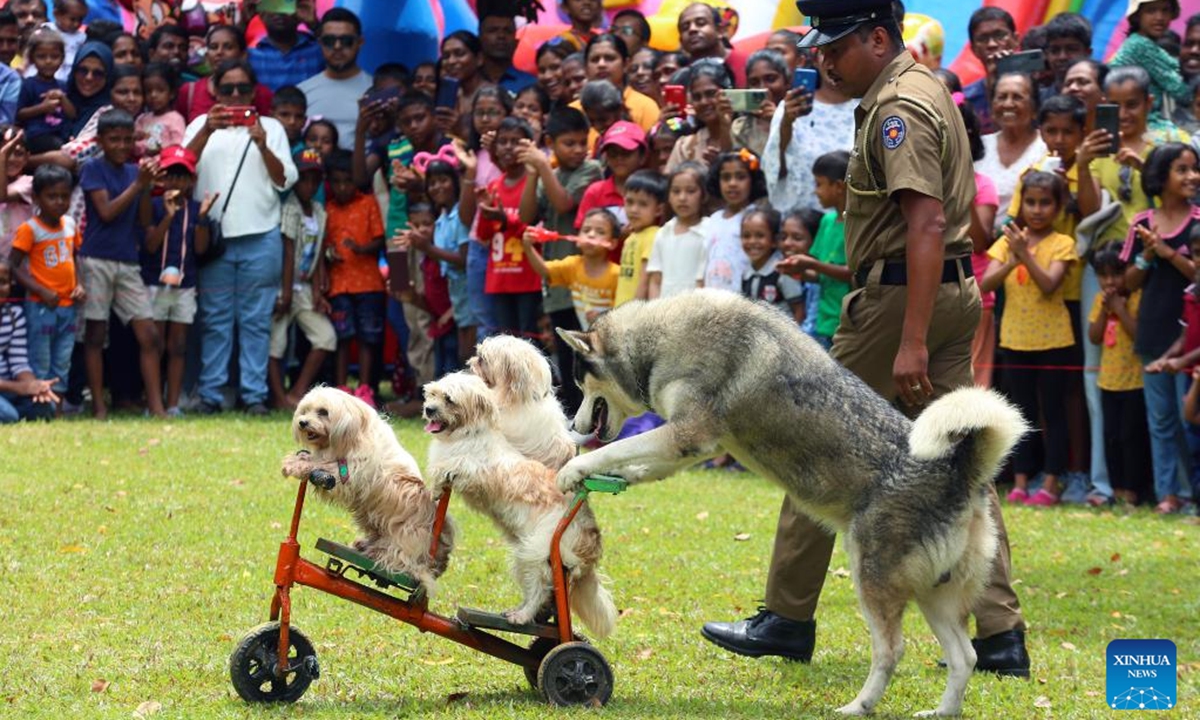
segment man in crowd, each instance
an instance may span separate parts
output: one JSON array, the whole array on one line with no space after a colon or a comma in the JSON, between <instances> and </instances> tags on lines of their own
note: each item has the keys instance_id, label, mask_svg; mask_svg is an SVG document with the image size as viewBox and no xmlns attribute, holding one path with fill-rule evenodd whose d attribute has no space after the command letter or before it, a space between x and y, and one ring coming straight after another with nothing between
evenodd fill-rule
<instances>
[{"instance_id":1,"label":"man in crowd","mask_svg":"<svg viewBox=\"0 0 1200 720\"><path fill-rule=\"evenodd\" d=\"M1014 19L1006 10L996 7L982 7L970 16L968 27L971 51L983 65L986 73L983 78L963 88L964 97L971 102L979 117L983 135L997 131L992 119L990 100L996 77L996 62L1018 50L1020 38L1017 33Z\"/></svg>"},{"instance_id":2,"label":"man in crowd","mask_svg":"<svg viewBox=\"0 0 1200 720\"><path fill-rule=\"evenodd\" d=\"M309 117L320 116L334 124L338 128L339 146L348 150L353 148L360 98L371 88L373 77L358 65L358 58L363 42L361 21L355 13L344 8L335 7L326 12L319 23L317 31L326 66L324 70L302 82L298 87L307 96Z\"/></svg>"},{"instance_id":3,"label":"man in crowd","mask_svg":"<svg viewBox=\"0 0 1200 720\"><path fill-rule=\"evenodd\" d=\"M480 68L481 75L489 82L494 83L513 93L535 83L536 77L513 67L512 62L517 45L515 15L511 3L494 0L489 0L478 4L479 20L479 38L482 49L483 60Z\"/></svg>"},{"instance_id":4,"label":"man in crowd","mask_svg":"<svg viewBox=\"0 0 1200 720\"><path fill-rule=\"evenodd\" d=\"M299 31L300 18L293 8L291 12L275 11L259 13L267 33L248 53L249 61L255 71L259 82L274 91L286 85L298 85L307 79L323 71L325 67L324 53L318 41L309 33Z\"/></svg>"}]
</instances>

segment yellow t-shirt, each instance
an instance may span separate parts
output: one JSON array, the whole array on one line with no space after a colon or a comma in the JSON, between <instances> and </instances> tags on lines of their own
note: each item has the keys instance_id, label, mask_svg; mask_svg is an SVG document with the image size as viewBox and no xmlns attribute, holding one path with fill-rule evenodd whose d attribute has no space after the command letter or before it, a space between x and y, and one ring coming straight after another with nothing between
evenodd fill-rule
<instances>
[{"instance_id":1,"label":"yellow t-shirt","mask_svg":"<svg viewBox=\"0 0 1200 720\"><path fill-rule=\"evenodd\" d=\"M1101 355L1098 377L1098 385L1101 389L1109 391L1126 391L1143 389L1142 364L1134 349L1134 339L1114 316L1109 318L1109 324L1100 345ZM1127 310L1133 317L1137 317L1141 294L1141 289L1132 293L1127 300ZM1098 294L1089 313L1088 320L1089 324L1095 321L1101 314L1104 300L1103 294Z\"/></svg>"},{"instance_id":2,"label":"yellow t-shirt","mask_svg":"<svg viewBox=\"0 0 1200 720\"><path fill-rule=\"evenodd\" d=\"M602 277L591 277L586 273L583 256L576 255L559 260L546 261L548 274L547 283L551 286L570 287L572 299L581 327L586 330L594 319L588 317L589 313L602 313L612 309L621 268L615 263L609 262Z\"/></svg>"},{"instance_id":3,"label":"yellow t-shirt","mask_svg":"<svg viewBox=\"0 0 1200 720\"><path fill-rule=\"evenodd\" d=\"M1069 267L1063 282L1064 299L1068 301L1079 301L1081 297L1081 286L1084 267L1082 263L1075 263ZM1063 211L1059 214L1052 226L1055 231L1074 238L1079 219L1075 214ZM1078 198L1078 167L1074 162L1064 175L1070 195L1074 198ZM1012 219L1018 217L1022 200L1021 185L1019 180L1012 199L1007 213ZM1045 166L1047 155L1024 171L1021 175L1022 179L1026 173L1036 170L1041 171Z\"/></svg>"},{"instance_id":4,"label":"yellow t-shirt","mask_svg":"<svg viewBox=\"0 0 1200 720\"><path fill-rule=\"evenodd\" d=\"M655 225L630 234L626 239L622 248L619 277L614 300L615 308L635 298L637 288L642 278L642 271L644 263L648 261L659 226Z\"/></svg>"},{"instance_id":5,"label":"yellow t-shirt","mask_svg":"<svg viewBox=\"0 0 1200 720\"><path fill-rule=\"evenodd\" d=\"M1000 347L1020 351L1034 351L1068 347L1074 345L1074 336L1067 307L1064 300L1064 288L1062 283L1051 295L1045 295L1025 268L1019 265L1009 273L1004 281L1005 303L1000 332ZM1031 248L1033 259L1041 268L1049 268L1054 261L1077 262L1074 239L1060 233L1052 233ZM1007 238L1001 238L988 251L989 257L1005 264L1011 255Z\"/></svg>"}]
</instances>

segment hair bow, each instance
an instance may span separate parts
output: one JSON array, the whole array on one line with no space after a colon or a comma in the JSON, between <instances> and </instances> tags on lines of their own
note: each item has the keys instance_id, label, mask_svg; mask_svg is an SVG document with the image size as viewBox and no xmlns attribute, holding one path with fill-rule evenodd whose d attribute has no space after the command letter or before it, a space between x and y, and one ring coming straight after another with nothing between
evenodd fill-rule
<instances>
[{"instance_id":1,"label":"hair bow","mask_svg":"<svg viewBox=\"0 0 1200 720\"><path fill-rule=\"evenodd\" d=\"M424 175L429 164L436 161L443 162L456 169L459 167L459 162L453 146L454 145L448 144L440 148L437 153L420 152L416 154L412 162L412 166L419 174Z\"/></svg>"},{"instance_id":2,"label":"hair bow","mask_svg":"<svg viewBox=\"0 0 1200 720\"><path fill-rule=\"evenodd\" d=\"M956 106L962 107L965 101L965 96L963 92L953 92L952 95L952 99Z\"/></svg>"},{"instance_id":3,"label":"hair bow","mask_svg":"<svg viewBox=\"0 0 1200 720\"><path fill-rule=\"evenodd\" d=\"M737 154L738 158L744 162L751 172L759 170L760 166L759 158L753 152L746 148L741 148Z\"/></svg>"}]
</instances>

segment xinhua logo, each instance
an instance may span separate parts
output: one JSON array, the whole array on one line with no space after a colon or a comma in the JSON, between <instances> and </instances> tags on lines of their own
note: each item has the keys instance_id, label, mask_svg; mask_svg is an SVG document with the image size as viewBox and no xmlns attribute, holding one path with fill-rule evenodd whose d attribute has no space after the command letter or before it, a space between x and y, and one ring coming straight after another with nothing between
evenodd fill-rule
<instances>
[{"instance_id":1,"label":"xinhua logo","mask_svg":"<svg viewBox=\"0 0 1200 720\"><path fill-rule=\"evenodd\" d=\"M1107 648L1107 666L1106 699L1110 708L1120 710L1169 710L1177 705L1176 646L1172 641L1159 639L1120 639L1111 641Z\"/></svg>"}]
</instances>

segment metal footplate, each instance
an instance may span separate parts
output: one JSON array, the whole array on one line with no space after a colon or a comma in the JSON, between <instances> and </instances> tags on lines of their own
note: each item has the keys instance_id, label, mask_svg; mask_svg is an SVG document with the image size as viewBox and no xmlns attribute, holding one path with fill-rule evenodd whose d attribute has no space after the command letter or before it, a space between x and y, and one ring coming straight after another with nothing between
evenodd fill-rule
<instances>
[{"instance_id":1,"label":"metal footplate","mask_svg":"<svg viewBox=\"0 0 1200 720\"><path fill-rule=\"evenodd\" d=\"M557 626L543 623L533 622L522 625L510 623L501 613L492 613L480 610L460 607L457 612L456 619L466 627L471 627L504 631L554 639L559 639L559 630Z\"/></svg>"},{"instance_id":2,"label":"metal footplate","mask_svg":"<svg viewBox=\"0 0 1200 720\"><path fill-rule=\"evenodd\" d=\"M327 564L327 570L344 577L345 569L352 569L369 578L377 585L383 588L394 586L411 594L421 589L420 582L404 573L393 573L377 565L371 558L351 547L319 537L315 545L316 549L331 556Z\"/></svg>"}]
</instances>

